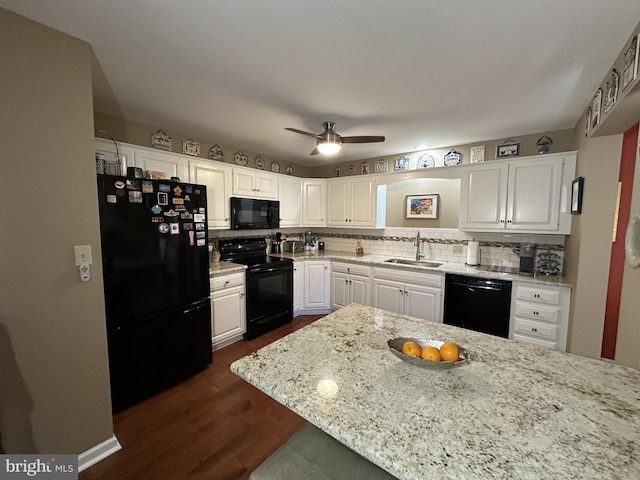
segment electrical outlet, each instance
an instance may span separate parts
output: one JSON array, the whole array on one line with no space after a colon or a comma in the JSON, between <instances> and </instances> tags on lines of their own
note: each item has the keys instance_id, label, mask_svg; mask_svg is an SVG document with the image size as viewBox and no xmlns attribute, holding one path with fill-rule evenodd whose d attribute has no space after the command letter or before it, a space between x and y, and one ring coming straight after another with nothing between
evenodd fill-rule
<instances>
[{"instance_id":1,"label":"electrical outlet","mask_svg":"<svg viewBox=\"0 0 640 480\"><path fill-rule=\"evenodd\" d=\"M461 245L454 245L453 248L453 254L463 255L463 246Z\"/></svg>"},{"instance_id":2,"label":"electrical outlet","mask_svg":"<svg viewBox=\"0 0 640 480\"><path fill-rule=\"evenodd\" d=\"M89 245L83 245L81 246L75 246L74 249L75 256L76 266L87 265L92 265L91 246Z\"/></svg>"}]
</instances>

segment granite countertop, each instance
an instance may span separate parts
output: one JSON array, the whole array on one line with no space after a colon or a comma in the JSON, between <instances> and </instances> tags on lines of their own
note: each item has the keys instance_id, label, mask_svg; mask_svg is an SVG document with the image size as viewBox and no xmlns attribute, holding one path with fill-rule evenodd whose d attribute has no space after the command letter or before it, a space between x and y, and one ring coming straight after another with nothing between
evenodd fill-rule
<instances>
[{"instance_id":1,"label":"granite countertop","mask_svg":"<svg viewBox=\"0 0 640 480\"><path fill-rule=\"evenodd\" d=\"M217 262L211 262L209 272L210 276L230 273L235 272L240 272L246 270L246 266L242 264L238 264L224 261L219 261Z\"/></svg>"},{"instance_id":2,"label":"granite countertop","mask_svg":"<svg viewBox=\"0 0 640 480\"><path fill-rule=\"evenodd\" d=\"M428 322L353 303L233 363L230 370L399 479L476 479L640 478L640 372L633 369L437 323ZM402 361L388 351L387 340L398 337L414 337L456 342L470 352L470 362L449 370L419 368Z\"/></svg>"},{"instance_id":3,"label":"granite countertop","mask_svg":"<svg viewBox=\"0 0 640 480\"><path fill-rule=\"evenodd\" d=\"M294 259L316 259L339 260L360 263L375 266L420 271L427 271L465 275L478 277L499 279L557 286L572 287L566 277L558 275L546 275L526 276L517 274L483 270L483 268L467 266L461 263L445 262L436 261L442 265L435 267L416 265L408 265L385 262L391 256L373 255L357 255L349 252L329 250L322 251L307 251L292 253L271 254L271 256Z\"/></svg>"}]
</instances>

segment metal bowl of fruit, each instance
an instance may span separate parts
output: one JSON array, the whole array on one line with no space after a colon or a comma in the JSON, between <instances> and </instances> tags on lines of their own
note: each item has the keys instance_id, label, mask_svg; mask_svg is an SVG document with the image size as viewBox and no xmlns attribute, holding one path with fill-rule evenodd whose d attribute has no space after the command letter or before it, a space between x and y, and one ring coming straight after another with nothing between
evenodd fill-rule
<instances>
[{"instance_id":1,"label":"metal bowl of fruit","mask_svg":"<svg viewBox=\"0 0 640 480\"><path fill-rule=\"evenodd\" d=\"M469 352L462 347L452 342L447 342L439 340L404 337L389 339L387 343L391 352L396 356L402 360L418 367L438 369L449 369L463 365L469 361ZM457 358L455 361L456 355L457 348Z\"/></svg>"}]
</instances>

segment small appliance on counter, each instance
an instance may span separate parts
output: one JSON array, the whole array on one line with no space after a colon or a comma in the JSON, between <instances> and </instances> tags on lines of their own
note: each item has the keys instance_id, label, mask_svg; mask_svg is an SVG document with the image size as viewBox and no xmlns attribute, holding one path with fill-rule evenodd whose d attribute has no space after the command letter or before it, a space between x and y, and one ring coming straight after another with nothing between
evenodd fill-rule
<instances>
[{"instance_id":1,"label":"small appliance on counter","mask_svg":"<svg viewBox=\"0 0 640 480\"><path fill-rule=\"evenodd\" d=\"M525 276L533 276L535 271L536 245L532 244L522 245L519 251L519 255L520 259L519 264L519 274Z\"/></svg>"},{"instance_id":2,"label":"small appliance on counter","mask_svg":"<svg viewBox=\"0 0 640 480\"><path fill-rule=\"evenodd\" d=\"M282 249L284 253L296 253L301 252L305 250L305 246L304 242L300 241L292 240L282 241Z\"/></svg>"}]
</instances>

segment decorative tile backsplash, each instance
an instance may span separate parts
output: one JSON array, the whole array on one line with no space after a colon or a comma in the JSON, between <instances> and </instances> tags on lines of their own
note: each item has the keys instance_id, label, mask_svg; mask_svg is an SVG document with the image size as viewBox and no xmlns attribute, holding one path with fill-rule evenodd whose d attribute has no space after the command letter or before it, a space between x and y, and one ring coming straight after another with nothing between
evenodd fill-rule
<instances>
[{"instance_id":1,"label":"decorative tile backsplash","mask_svg":"<svg viewBox=\"0 0 640 480\"><path fill-rule=\"evenodd\" d=\"M537 248L537 256L547 252L555 254L562 272L563 268L565 235L546 235L483 233L473 235L454 229L439 229L419 229L421 240L421 251L424 255L424 259L455 263L465 263L467 256L467 243L472 240L480 242L480 264L485 265L501 265L507 267L519 267L519 257L514 251L524 244L535 244ZM365 229L323 228L305 229L299 228L281 229L283 234L298 240L301 234L310 232L325 243L325 249L349 252L354 252L359 238L365 254L398 257L414 258L416 254L415 240L417 229L409 228L390 228L369 230ZM251 231L225 231L209 231L209 238L271 236L275 233L269 230Z\"/></svg>"}]
</instances>

